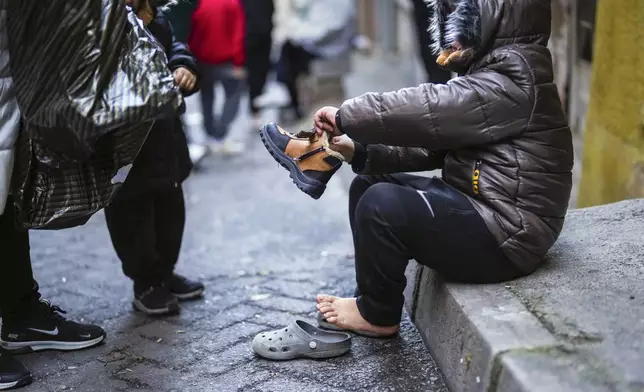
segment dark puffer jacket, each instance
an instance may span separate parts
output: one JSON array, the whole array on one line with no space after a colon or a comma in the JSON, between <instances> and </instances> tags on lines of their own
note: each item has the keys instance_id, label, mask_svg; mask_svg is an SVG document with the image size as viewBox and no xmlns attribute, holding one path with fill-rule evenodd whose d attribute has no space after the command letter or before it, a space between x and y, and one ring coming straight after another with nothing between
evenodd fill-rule
<instances>
[{"instance_id":1,"label":"dark puffer jacket","mask_svg":"<svg viewBox=\"0 0 644 392\"><path fill-rule=\"evenodd\" d=\"M433 32L436 52L450 48L455 41L475 49L475 55L460 76L445 85L428 84L384 94L369 93L343 103L339 113L343 131L353 139L367 146L367 160L362 172L367 174L425 170L443 168L443 180L468 196L476 210L480 213L506 257L525 273L532 272L556 240L562 228L570 196L573 159L572 137L553 79L551 55L546 47L550 32L550 0L431 0L427 3L434 8Z\"/></svg>"},{"instance_id":2,"label":"dark puffer jacket","mask_svg":"<svg viewBox=\"0 0 644 392\"><path fill-rule=\"evenodd\" d=\"M132 168L125 182L116 195L117 200L121 200L147 192L169 187L178 187L188 176L193 168L189 155L188 147L181 120L177 112L177 117L173 119L160 120L155 123L139 154L135 160ZM171 26L161 10L157 10L155 17L147 26L149 30L165 49L168 60L168 66L171 71L183 66L197 75L196 61L186 45L176 40ZM198 91L196 89L190 92L184 92L185 97Z\"/></svg>"}]
</instances>

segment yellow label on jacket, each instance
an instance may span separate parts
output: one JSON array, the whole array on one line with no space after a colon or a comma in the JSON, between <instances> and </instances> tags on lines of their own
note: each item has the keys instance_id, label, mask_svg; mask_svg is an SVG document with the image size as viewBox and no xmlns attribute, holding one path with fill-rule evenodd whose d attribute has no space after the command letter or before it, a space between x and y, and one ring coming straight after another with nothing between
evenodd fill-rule
<instances>
[{"instance_id":1,"label":"yellow label on jacket","mask_svg":"<svg viewBox=\"0 0 644 392\"><path fill-rule=\"evenodd\" d=\"M479 191L480 169L481 161L477 161L473 172L472 175L472 190L474 194L475 195L479 195Z\"/></svg>"}]
</instances>

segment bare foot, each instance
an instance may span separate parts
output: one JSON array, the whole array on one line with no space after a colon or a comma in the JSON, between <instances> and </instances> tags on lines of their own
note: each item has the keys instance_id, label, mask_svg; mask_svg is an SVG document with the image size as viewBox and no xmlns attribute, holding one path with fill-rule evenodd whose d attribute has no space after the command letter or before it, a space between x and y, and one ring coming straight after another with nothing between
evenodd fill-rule
<instances>
[{"instance_id":1,"label":"bare foot","mask_svg":"<svg viewBox=\"0 0 644 392\"><path fill-rule=\"evenodd\" d=\"M327 322L345 330L353 331L357 333L365 333L371 336L382 337L388 337L398 333L399 325L383 327L374 325L365 320L360 313L356 302L356 298L342 298L326 295L318 295L316 299L318 311L323 315Z\"/></svg>"}]
</instances>

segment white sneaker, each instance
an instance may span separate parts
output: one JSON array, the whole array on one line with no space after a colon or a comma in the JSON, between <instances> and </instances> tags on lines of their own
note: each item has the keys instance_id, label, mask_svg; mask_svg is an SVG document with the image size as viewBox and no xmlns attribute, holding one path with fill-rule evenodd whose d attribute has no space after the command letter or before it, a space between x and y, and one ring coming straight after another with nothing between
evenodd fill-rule
<instances>
[{"instance_id":1,"label":"white sneaker","mask_svg":"<svg viewBox=\"0 0 644 392\"><path fill-rule=\"evenodd\" d=\"M290 100L288 93L285 87L278 83L267 83L265 88L265 92L261 95L255 98L253 102L257 107L261 108L276 107L280 107L288 104Z\"/></svg>"},{"instance_id":2,"label":"white sneaker","mask_svg":"<svg viewBox=\"0 0 644 392\"><path fill-rule=\"evenodd\" d=\"M223 148L224 142L220 140L210 139L207 144L208 148L212 154L217 154L223 151Z\"/></svg>"},{"instance_id":3,"label":"white sneaker","mask_svg":"<svg viewBox=\"0 0 644 392\"><path fill-rule=\"evenodd\" d=\"M226 140L223 144L222 150L221 150L224 155L232 156L233 155L237 155L243 152L244 151L244 147L243 143L236 141L230 140Z\"/></svg>"},{"instance_id":4,"label":"white sneaker","mask_svg":"<svg viewBox=\"0 0 644 392\"><path fill-rule=\"evenodd\" d=\"M187 147L189 148L189 152L190 158L193 164L194 165L198 165L206 156L208 152L208 150L206 146L199 144L191 144Z\"/></svg>"},{"instance_id":5,"label":"white sneaker","mask_svg":"<svg viewBox=\"0 0 644 392\"><path fill-rule=\"evenodd\" d=\"M214 154L218 154L225 155L229 156L236 155L244 151L244 147L242 143L228 139L223 141L217 140L213 140L209 142L209 147L210 151Z\"/></svg>"}]
</instances>

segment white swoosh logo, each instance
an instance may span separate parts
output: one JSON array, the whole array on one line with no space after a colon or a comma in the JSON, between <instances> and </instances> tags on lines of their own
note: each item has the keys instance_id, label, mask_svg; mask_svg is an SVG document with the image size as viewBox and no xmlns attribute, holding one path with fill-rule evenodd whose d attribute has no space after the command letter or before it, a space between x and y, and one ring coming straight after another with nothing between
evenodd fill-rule
<instances>
[{"instance_id":1,"label":"white swoosh logo","mask_svg":"<svg viewBox=\"0 0 644 392\"><path fill-rule=\"evenodd\" d=\"M51 330L44 330L33 328L27 328L30 330L44 334L53 336L57 336L59 332L57 326L55 329Z\"/></svg>"}]
</instances>

